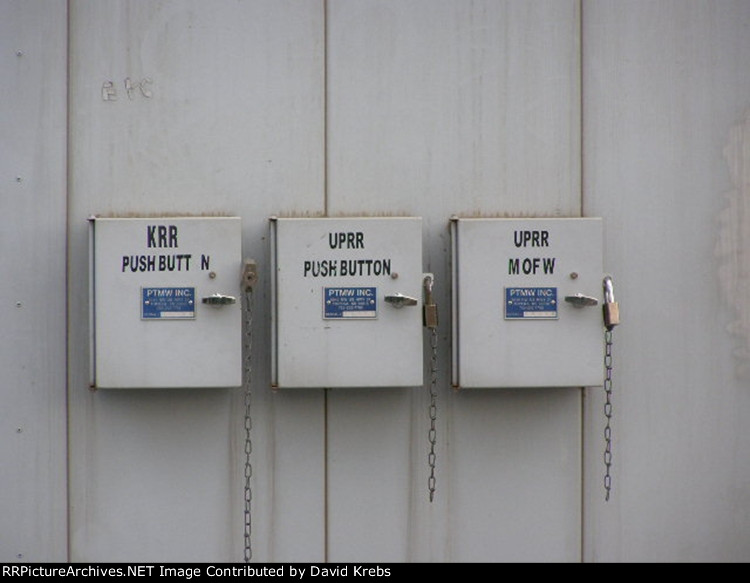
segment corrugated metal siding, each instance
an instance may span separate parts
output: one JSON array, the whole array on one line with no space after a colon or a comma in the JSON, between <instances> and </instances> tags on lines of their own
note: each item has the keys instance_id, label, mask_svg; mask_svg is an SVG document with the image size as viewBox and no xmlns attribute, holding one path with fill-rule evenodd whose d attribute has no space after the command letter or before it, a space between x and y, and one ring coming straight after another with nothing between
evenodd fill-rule
<instances>
[{"instance_id":1,"label":"corrugated metal siding","mask_svg":"<svg viewBox=\"0 0 750 583\"><path fill-rule=\"evenodd\" d=\"M744 561L750 551L748 509L750 502L750 430L743 421L750 409L747 377L741 374L744 356L740 337L733 335L731 322L743 319L733 306L747 304L747 287L730 287L731 304L725 300L723 274L729 264L743 274L747 241L733 233L726 248L719 245L727 226L721 223L733 199L740 204L729 212L742 230L747 193L733 181L730 141L750 109L750 78L745 74L750 60L750 4L746 2L588 2L584 9L584 191L586 213L605 216L606 264L614 275L624 323L615 333L614 493L609 505L602 504L600 466L603 417L601 393L587 391L585 559L600 561ZM746 132L740 159L749 162Z\"/></svg>"},{"instance_id":2,"label":"corrugated metal siding","mask_svg":"<svg viewBox=\"0 0 750 583\"><path fill-rule=\"evenodd\" d=\"M0 560L233 561L242 558L243 391L88 391L87 218L90 214L231 214L243 217L243 251L261 266L253 316L253 560L268 561L745 560L748 553L748 412L744 286L747 112L750 108L750 5L746 2L475 1L310 1L70 0L40 3L7 0L0 5L0 66L10 81L2 86L0 208L3 273L0 314L5 325L0 360L3 390ZM434 272L440 315L436 500L427 503L428 395L426 389L270 391L268 220L269 215L413 214L424 218L425 270ZM615 331L614 459L612 500L603 503L602 389L537 390L453 392L449 385L449 219L451 215L577 216L581 213L605 219L605 268L613 273L624 324ZM66 467L65 322L66 137L68 145L67 232L68 441Z\"/></svg>"},{"instance_id":3,"label":"corrugated metal siding","mask_svg":"<svg viewBox=\"0 0 750 583\"><path fill-rule=\"evenodd\" d=\"M67 20L65 3L29 2L5 0L0 5L0 68L4 80L0 87L0 323L0 499L0 561L61 561L67 558L66 419L66 254L66 60Z\"/></svg>"}]
</instances>

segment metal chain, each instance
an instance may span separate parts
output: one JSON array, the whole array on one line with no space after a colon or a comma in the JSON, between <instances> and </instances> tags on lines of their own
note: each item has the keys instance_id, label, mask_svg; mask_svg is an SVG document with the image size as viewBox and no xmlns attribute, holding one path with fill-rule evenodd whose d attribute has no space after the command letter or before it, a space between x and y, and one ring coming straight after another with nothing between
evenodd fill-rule
<instances>
[{"instance_id":1,"label":"metal chain","mask_svg":"<svg viewBox=\"0 0 750 583\"><path fill-rule=\"evenodd\" d=\"M430 450L428 456L428 463L430 470L430 474L428 479L429 501L433 501L436 488L435 468L436 464L436 425L437 409L436 405L437 397L437 353L438 335L437 328L433 326L430 330L431 361L430 364L430 403L429 407L430 427L428 434L428 438L430 443Z\"/></svg>"},{"instance_id":2,"label":"metal chain","mask_svg":"<svg viewBox=\"0 0 750 583\"><path fill-rule=\"evenodd\" d=\"M251 382L252 322L253 292L251 288L246 291L244 350L244 418L245 440L244 448L245 454L245 460L244 475L245 479L244 490L244 562L249 563L252 557L251 538L251 508L252 492L251 487L252 467L251 463L252 443L250 434L252 426L251 415Z\"/></svg>"},{"instance_id":3,"label":"metal chain","mask_svg":"<svg viewBox=\"0 0 750 583\"><path fill-rule=\"evenodd\" d=\"M606 374L604 384L605 394L606 398L604 406L604 412L606 419L606 425L604 430L605 446L604 454L605 474L604 479L605 497L605 501L609 501L612 484L611 474L612 456L612 433L611 429L612 409L612 404L611 400L612 394L612 329L605 329L605 352L604 363Z\"/></svg>"}]
</instances>

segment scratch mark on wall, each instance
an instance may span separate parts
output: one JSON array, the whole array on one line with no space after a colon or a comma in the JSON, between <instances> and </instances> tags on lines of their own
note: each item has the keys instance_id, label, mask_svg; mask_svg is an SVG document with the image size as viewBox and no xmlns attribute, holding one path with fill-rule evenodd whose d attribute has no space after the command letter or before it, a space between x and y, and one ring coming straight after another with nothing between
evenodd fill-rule
<instances>
[{"instance_id":1,"label":"scratch mark on wall","mask_svg":"<svg viewBox=\"0 0 750 583\"><path fill-rule=\"evenodd\" d=\"M734 350L737 377L744 379L750 377L750 109L745 114L743 120L730 129L728 142L724 150L724 156L729 167L733 188L726 195L729 205L719 214L719 234L715 249L715 254L719 260L718 276L722 295L733 312L733 319L728 326L728 331L738 339L739 346Z\"/></svg>"}]
</instances>

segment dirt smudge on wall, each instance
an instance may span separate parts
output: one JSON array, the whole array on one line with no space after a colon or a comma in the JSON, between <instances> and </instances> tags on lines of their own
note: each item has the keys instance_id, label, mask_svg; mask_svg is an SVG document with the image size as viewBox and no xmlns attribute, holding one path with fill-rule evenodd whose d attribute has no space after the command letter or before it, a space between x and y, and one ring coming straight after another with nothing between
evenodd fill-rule
<instances>
[{"instance_id":1,"label":"dirt smudge on wall","mask_svg":"<svg viewBox=\"0 0 750 583\"><path fill-rule=\"evenodd\" d=\"M730 129L728 142L724 149L724 156L727 162L733 187L726 195L727 207L719 214L719 234L714 252L719 260L718 272L720 289L724 299L732 311L732 320L728 326L729 332L737 338L737 346L734 352L737 376L744 379L750 377L750 110L748 110L741 121Z\"/></svg>"}]
</instances>

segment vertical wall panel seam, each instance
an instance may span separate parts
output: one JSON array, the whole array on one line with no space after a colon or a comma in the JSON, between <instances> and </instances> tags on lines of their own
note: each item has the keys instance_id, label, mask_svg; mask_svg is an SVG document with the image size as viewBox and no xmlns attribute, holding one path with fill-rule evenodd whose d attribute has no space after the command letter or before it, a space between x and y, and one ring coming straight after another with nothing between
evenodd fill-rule
<instances>
[{"instance_id":1,"label":"vertical wall panel seam","mask_svg":"<svg viewBox=\"0 0 750 583\"><path fill-rule=\"evenodd\" d=\"M65 65L65 92L66 99L65 110L66 114L65 127L65 206L64 226L65 232L65 273L64 281L65 307L65 341L64 349L65 357L63 376L65 384L65 408L64 412L65 426L66 457L65 462L65 502L66 506L65 517L66 522L64 531L66 537L65 550L67 563L71 561L71 465L70 420L69 391L70 387L69 374L70 362L69 341L70 330L69 303L70 243L70 236L71 176L72 172L70 155L71 149L71 62L72 0L67 0L66 5Z\"/></svg>"},{"instance_id":2,"label":"vertical wall panel seam","mask_svg":"<svg viewBox=\"0 0 750 583\"><path fill-rule=\"evenodd\" d=\"M329 158L328 107L328 98L329 92L328 81L328 72L329 60L328 47L329 43L328 24L328 0L323 0L323 77L322 81L323 97L322 101L323 105L323 204L324 216L328 217L329 207L329 191L328 184Z\"/></svg>"},{"instance_id":3,"label":"vertical wall panel seam","mask_svg":"<svg viewBox=\"0 0 750 583\"><path fill-rule=\"evenodd\" d=\"M323 558L325 563L329 563L329 506L328 502L329 482L328 478L329 466L329 461L328 454L329 450L328 427L328 399L329 389L323 389L323 423L324 427L323 436L324 443L323 444L324 449L323 456L324 467L323 474L323 487L324 509L323 516L324 522L323 526L324 532L324 554Z\"/></svg>"},{"instance_id":4,"label":"vertical wall panel seam","mask_svg":"<svg viewBox=\"0 0 750 583\"><path fill-rule=\"evenodd\" d=\"M329 142L328 121L329 78L328 74L329 60L329 33L328 26L329 14L328 0L323 0L323 7L323 78L322 82L323 96L323 202L324 216L328 217L329 207L329 184L328 180L329 168ZM329 427L328 412L329 402L328 397L330 389L323 389L323 461L324 465L323 472L323 500L324 510L323 514L324 562L329 562L329 441L328 437Z\"/></svg>"},{"instance_id":5,"label":"vertical wall panel seam","mask_svg":"<svg viewBox=\"0 0 750 583\"><path fill-rule=\"evenodd\" d=\"M584 0L578 0L579 18L578 32L579 54L579 168L580 216L585 216L585 210L584 197L585 193L584 170L584 104ZM579 562L583 564L585 555L584 551L585 539L585 464L586 460L585 451L586 434L585 411L586 390L584 386L580 391L580 458L581 462L580 469L580 493Z\"/></svg>"},{"instance_id":6,"label":"vertical wall panel seam","mask_svg":"<svg viewBox=\"0 0 750 583\"><path fill-rule=\"evenodd\" d=\"M580 216L585 217L585 184L584 179L585 175L584 152L584 117L585 113L584 92L584 0L578 0L579 4L579 26L578 30L579 50L579 171L580 211Z\"/></svg>"}]
</instances>

